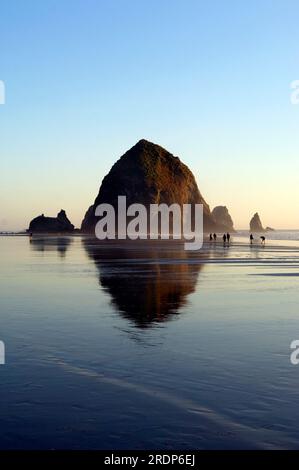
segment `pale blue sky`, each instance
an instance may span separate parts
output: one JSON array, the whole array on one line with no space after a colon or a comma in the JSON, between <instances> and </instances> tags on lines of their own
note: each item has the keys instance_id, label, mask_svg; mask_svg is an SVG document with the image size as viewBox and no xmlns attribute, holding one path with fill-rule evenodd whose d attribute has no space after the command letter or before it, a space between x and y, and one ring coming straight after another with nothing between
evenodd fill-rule
<instances>
[{"instance_id":1,"label":"pale blue sky","mask_svg":"<svg viewBox=\"0 0 299 470\"><path fill-rule=\"evenodd\" d=\"M228 206L238 228L247 228L252 213L259 211L265 225L299 229L298 201L299 197L298 173L299 107L290 104L290 83L299 77L299 2L294 0L216 1L182 0L2 0L0 7L0 79L6 83L6 104L0 107L0 230L25 228L32 217L43 212L54 216L62 207L78 227L87 208L94 200L102 179L116 159L143 137L160 144L181 158L195 174L200 189L210 206L224 204Z\"/></svg>"}]
</instances>

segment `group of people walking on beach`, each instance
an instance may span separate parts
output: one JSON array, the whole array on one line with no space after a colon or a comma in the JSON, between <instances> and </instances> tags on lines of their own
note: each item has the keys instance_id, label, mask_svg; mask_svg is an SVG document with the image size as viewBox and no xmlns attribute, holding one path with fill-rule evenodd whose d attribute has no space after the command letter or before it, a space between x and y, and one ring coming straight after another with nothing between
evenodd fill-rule
<instances>
[{"instance_id":1,"label":"group of people walking on beach","mask_svg":"<svg viewBox=\"0 0 299 470\"><path fill-rule=\"evenodd\" d=\"M229 244L230 242L231 237L230 233L225 233L222 238L223 240L224 245ZM212 234L212 232L209 237L210 241L212 242L212 241L216 242L217 240L217 235L216 233Z\"/></svg>"},{"instance_id":2,"label":"group of people walking on beach","mask_svg":"<svg viewBox=\"0 0 299 470\"><path fill-rule=\"evenodd\" d=\"M225 245L229 245L230 243L231 236L230 233L224 233L222 238L223 240L223 244ZM217 240L217 235L215 232L213 235L211 232L209 236L210 242L216 242ZM254 238L253 234L250 234L250 245L253 245L254 239ZM261 236L260 238L261 240L261 244L264 245L266 240L265 236Z\"/></svg>"}]
</instances>

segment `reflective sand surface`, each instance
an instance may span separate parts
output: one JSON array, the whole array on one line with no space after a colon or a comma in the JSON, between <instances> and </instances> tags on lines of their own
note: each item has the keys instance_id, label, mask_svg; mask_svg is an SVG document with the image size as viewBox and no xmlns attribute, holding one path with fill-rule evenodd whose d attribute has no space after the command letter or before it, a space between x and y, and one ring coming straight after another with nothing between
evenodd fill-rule
<instances>
[{"instance_id":1,"label":"reflective sand surface","mask_svg":"<svg viewBox=\"0 0 299 470\"><path fill-rule=\"evenodd\" d=\"M174 243L99 243L78 237L33 238L30 244L28 237L0 237L0 291L1 319L0 338L6 344L6 366L0 366L0 448L148 449L298 448L299 368L290 364L290 342L299 338L298 284L299 268L299 250L294 242L270 242L264 249L236 240L232 246L207 244L201 252L185 252L182 246Z\"/></svg>"}]
</instances>

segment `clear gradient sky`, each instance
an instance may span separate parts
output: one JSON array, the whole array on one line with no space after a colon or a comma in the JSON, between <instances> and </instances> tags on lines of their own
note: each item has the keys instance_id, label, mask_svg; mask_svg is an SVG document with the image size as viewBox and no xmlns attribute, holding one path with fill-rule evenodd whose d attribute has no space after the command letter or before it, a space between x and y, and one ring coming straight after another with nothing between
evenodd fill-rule
<instances>
[{"instance_id":1,"label":"clear gradient sky","mask_svg":"<svg viewBox=\"0 0 299 470\"><path fill-rule=\"evenodd\" d=\"M212 1L188 0L2 0L0 6L0 78L6 84L6 104L0 107L0 230L16 230L26 228L31 218L42 213L53 216L63 207L73 223L79 226L86 210L96 196L102 179L116 159L143 137L161 145L182 159L194 173L201 191L211 207L221 204L227 205L238 228L246 228L253 213L258 210L264 224L280 228L299 228L299 107L290 103L290 83L299 78L299 2L295 0L255 0L248 2L225 0Z\"/></svg>"}]
</instances>

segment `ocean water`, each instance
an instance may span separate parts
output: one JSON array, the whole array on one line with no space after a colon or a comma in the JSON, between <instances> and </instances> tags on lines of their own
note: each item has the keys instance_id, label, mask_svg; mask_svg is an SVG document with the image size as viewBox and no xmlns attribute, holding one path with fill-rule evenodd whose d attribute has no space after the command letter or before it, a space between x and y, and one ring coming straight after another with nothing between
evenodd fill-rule
<instances>
[{"instance_id":1,"label":"ocean water","mask_svg":"<svg viewBox=\"0 0 299 470\"><path fill-rule=\"evenodd\" d=\"M299 337L299 244L298 231L292 241L267 242L265 249L258 242L251 248L244 237L235 237L230 247L208 242L200 252L186 252L180 244L167 242L119 243L101 243L78 237L34 237L31 241L26 237L0 237L0 338L6 345L6 364L0 366L0 449L293 449L299 447L299 367L290 363L290 343Z\"/></svg>"},{"instance_id":2,"label":"ocean water","mask_svg":"<svg viewBox=\"0 0 299 470\"><path fill-rule=\"evenodd\" d=\"M266 236L267 240L294 241L299 241L299 230L277 230L259 234L254 235L257 239L260 235ZM249 238L250 232L245 230L241 230L236 233L237 236L244 238Z\"/></svg>"}]
</instances>

